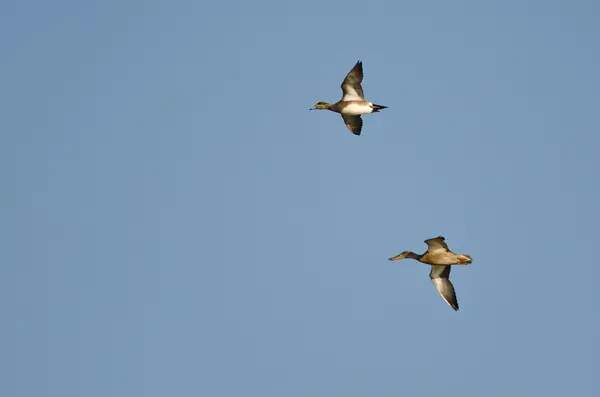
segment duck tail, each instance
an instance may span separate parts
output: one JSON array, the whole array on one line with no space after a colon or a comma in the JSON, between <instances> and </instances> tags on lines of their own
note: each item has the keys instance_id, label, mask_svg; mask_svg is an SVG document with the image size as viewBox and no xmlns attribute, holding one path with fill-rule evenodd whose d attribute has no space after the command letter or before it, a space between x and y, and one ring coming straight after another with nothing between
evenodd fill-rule
<instances>
[{"instance_id":1,"label":"duck tail","mask_svg":"<svg viewBox=\"0 0 600 397\"><path fill-rule=\"evenodd\" d=\"M378 104L373 104L373 112L377 112L383 109L389 108L387 106L377 105Z\"/></svg>"}]
</instances>

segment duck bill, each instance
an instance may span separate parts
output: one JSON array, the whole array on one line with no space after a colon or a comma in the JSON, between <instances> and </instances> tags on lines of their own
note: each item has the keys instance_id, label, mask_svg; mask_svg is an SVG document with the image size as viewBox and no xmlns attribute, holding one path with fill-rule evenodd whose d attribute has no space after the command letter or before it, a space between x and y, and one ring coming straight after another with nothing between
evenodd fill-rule
<instances>
[{"instance_id":1,"label":"duck bill","mask_svg":"<svg viewBox=\"0 0 600 397\"><path fill-rule=\"evenodd\" d=\"M402 253L397 255L388 259L391 261L400 260L405 258L407 254L404 252Z\"/></svg>"}]
</instances>

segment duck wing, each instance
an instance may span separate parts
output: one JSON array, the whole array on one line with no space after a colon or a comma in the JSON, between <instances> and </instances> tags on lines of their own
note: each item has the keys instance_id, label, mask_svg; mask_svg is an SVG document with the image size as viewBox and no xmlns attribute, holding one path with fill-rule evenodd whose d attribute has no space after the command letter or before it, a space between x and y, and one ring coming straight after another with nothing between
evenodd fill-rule
<instances>
[{"instance_id":1,"label":"duck wing","mask_svg":"<svg viewBox=\"0 0 600 397\"><path fill-rule=\"evenodd\" d=\"M430 277L434 285L446 303L450 306L456 311L459 310L459 307L454 287L449 278L451 266L431 266Z\"/></svg>"},{"instance_id":2,"label":"duck wing","mask_svg":"<svg viewBox=\"0 0 600 397\"><path fill-rule=\"evenodd\" d=\"M363 73L362 62L358 61L351 71L348 74L342 83L341 86L343 93L342 101L359 100L364 100L364 95L363 90L361 85L363 78Z\"/></svg>"},{"instance_id":3,"label":"duck wing","mask_svg":"<svg viewBox=\"0 0 600 397\"><path fill-rule=\"evenodd\" d=\"M428 248L428 252L432 253L437 251L448 252L449 250L448 246L445 242L445 238L442 236L438 236L438 237L425 240L424 242L427 244Z\"/></svg>"},{"instance_id":4,"label":"duck wing","mask_svg":"<svg viewBox=\"0 0 600 397\"><path fill-rule=\"evenodd\" d=\"M352 133L356 135L360 135L361 133L362 128L363 124L362 118L359 116L346 115L342 114L342 117L346 126Z\"/></svg>"}]
</instances>

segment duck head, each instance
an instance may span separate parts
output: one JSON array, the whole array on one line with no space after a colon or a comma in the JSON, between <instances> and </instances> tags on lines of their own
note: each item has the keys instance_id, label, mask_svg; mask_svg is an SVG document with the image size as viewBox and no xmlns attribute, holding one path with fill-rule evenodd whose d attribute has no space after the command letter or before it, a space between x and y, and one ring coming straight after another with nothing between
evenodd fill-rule
<instances>
[{"instance_id":1,"label":"duck head","mask_svg":"<svg viewBox=\"0 0 600 397\"><path fill-rule=\"evenodd\" d=\"M328 108L332 105L326 102L318 102L309 110L319 110L330 109Z\"/></svg>"}]
</instances>

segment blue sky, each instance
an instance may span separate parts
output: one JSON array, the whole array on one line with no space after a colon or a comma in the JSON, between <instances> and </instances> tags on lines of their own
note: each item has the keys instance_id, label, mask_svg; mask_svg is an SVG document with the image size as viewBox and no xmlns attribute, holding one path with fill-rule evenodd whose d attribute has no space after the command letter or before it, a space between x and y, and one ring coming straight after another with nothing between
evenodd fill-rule
<instances>
[{"instance_id":1,"label":"blue sky","mask_svg":"<svg viewBox=\"0 0 600 397\"><path fill-rule=\"evenodd\" d=\"M0 309L5 318L0 331L1 396L247 396L532 396L592 395L595 390L600 327L594 250L599 221L598 138L600 7L595 1L431 1L227 2L110 0L82 2L58 0L4 3L0 13L2 65L0 172L4 192L1 209L2 267ZM387 258L404 250L425 251L424 239L444 234L452 250L473 256L473 264L451 272L462 310L454 312L440 299L428 277L428 267L413 261L389 262ZM359 58L364 62L366 98L390 108L364 118L363 134L358 138L347 131L338 114L307 111L316 101L338 101L342 79Z\"/></svg>"}]
</instances>

